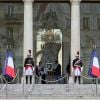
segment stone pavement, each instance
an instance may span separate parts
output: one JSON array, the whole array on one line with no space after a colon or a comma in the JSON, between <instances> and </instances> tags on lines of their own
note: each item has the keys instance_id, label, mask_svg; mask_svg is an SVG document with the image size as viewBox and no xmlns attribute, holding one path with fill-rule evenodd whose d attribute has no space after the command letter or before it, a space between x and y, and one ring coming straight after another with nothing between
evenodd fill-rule
<instances>
[{"instance_id":1,"label":"stone pavement","mask_svg":"<svg viewBox=\"0 0 100 100\"><path fill-rule=\"evenodd\" d=\"M63 100L67 99L68 100L74 99L79 100L84 99L89 100L87 99L95 100L100 99L100 85L98 84L99 85L93 84L70 84L72 85L66 84L30 84L32 85L28 84L27 85L25 84L0 84L0 99L11 99L9 100L14 99L21 99L38 100L39 99L48 100L46 99L51 100Z\"/></svg>"}]
</instances>

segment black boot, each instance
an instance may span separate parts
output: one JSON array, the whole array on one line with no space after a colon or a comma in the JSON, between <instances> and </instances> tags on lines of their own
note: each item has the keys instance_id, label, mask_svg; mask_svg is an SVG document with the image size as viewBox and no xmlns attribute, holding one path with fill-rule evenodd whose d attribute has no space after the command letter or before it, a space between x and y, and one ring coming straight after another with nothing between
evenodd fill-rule
<instances>
[{"instance_id":1,"label":"black boot","mask_svg":"<svg viewBox=\"0 0 100 100\"><path fill-rule=\"evenodd\" d=\"M78 76L78 79L80 85L81 83L81 76Z\"/></svg>"},{"instance_id":2,"label":"black boot","mask_svg":"<svg viewBox=\"0 0 100 100\"><path fill-rule=\"evenodd\" d=\"M77 76L75 76L74 80L75 84L77 80Z\"/></svg>"},{"instance_id":3,"label":"black boot","mask_svg":"<svg viewBox=\"0 0 100 100\"><path fill-rule=\"evenodd\" d=\"M28 84L28 75L26 75L26 84Z\"/></svg>"},{"instance_id":4,"label":"black boot","mask_svg":"<svg viewBox=\"0 0 100 100\"><path fill-rule=\"evenodd\" d=\"M32 74L30 77L30 84L32 84Z\"/></svg>"}]
</instances>

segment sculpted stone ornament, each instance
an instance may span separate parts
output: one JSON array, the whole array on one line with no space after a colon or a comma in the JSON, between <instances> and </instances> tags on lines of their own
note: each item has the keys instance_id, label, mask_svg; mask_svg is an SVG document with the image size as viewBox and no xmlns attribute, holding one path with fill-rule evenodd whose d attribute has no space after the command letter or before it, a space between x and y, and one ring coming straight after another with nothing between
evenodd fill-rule
<instances>
[{"instance_id":1,"label":"sculpted stone ornament","mask_svg":"<svg viewBox=\"0 0 100 100\"><path fill-rule=\"evenodd\" d=\"M61 42L60 44L61 39L60 41L60 35L57 34L50 30L48 30L42 37L41 35L41 40L45 42L41 47L42 49L40 53L42 54L41 59L43 66L46 66L47 63L54 63L55 60L58 59L58 55L61 48ZM39 52L38 53L39 55Z\"/></svg>"},{"instance_id":2,"label":"sculpted stone ornament","mask_svg":"<svg viewBox=\"0 0 100 100\"><path fill-rule=\"evenodd\" d=\"M49 42L45 43L45 46L42 52L42 54L41 61L42 61L44 66L46 66L47 63L54 63L55 59L58 59L58 55L61 48L61 43L60 43Z\"/></svg>"}]
</instances>

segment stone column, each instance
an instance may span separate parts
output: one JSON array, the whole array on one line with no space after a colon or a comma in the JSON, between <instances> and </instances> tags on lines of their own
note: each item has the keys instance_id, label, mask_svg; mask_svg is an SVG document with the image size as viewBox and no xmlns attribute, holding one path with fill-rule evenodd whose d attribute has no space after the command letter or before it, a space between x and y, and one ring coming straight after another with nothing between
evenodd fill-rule
<instances>
[{"instance_id":1,"label":"stone column","mask_svg":"<svg viewBox=\"0 0 100 100\"><path fill-rule=\"evenodd\" d=\"M73 73L72 62L75 57L75 56L78 50L80 53L80 4L81 0L70 0L71 4L71 73Z\"/></svg>"},{"instance_id":2,"label":"stone column","mask_svg":"<svg viewBox=\"0 0 100 100\"><path fill-rule=\"evenodd\" d=\"M23 0L24 4L24 38L23 45L24 43L23 48L23 61L26 57L29 49L30 49L32 54L31 56L33 57L33 5L32 7L33 3L34 0Z\"/></svg>"},{"instance_id":3,"label":"stone column","mask_svg":"<svg viewBox=\"0 0 100 100\"><path fill-rule=\"evenodd\" d=\"M33 57L33 1L35 0L23 0L24 4L24 33L23 37L24 35L23 42L23 63L24 61L27 56L28 50L31 50L31 57ZM34 81L34 78L33 79Z\"/></svg>"}]
</instances>

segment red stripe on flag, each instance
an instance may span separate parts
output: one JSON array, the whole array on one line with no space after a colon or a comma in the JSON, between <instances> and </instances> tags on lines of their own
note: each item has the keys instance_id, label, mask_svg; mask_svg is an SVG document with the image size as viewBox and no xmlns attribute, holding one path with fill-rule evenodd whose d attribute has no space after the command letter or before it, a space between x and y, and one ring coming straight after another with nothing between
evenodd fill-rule
<instances>
[{"instance_id":1,"label":"red stripe on flag","mask_svg":"<svg viewBox=\"0 0 100 100\"><path fill-rule=\"evenodd\" d=\"M15 72L13 68L9 66L7 66L6 69L6 74L14 78L15 76Z\"/></svg>"},{"instance_id":2,"label":"red stripe on flag","mask_svg":"<svg viewBox=\"0 0 100 100\"><path fill-rule=\"evenodd\" d=\"M92 75L99 77L100 77L100 68L95 67L97 66L92 66L92 73L91 71Z\"/></svg>"}]
</instances>

